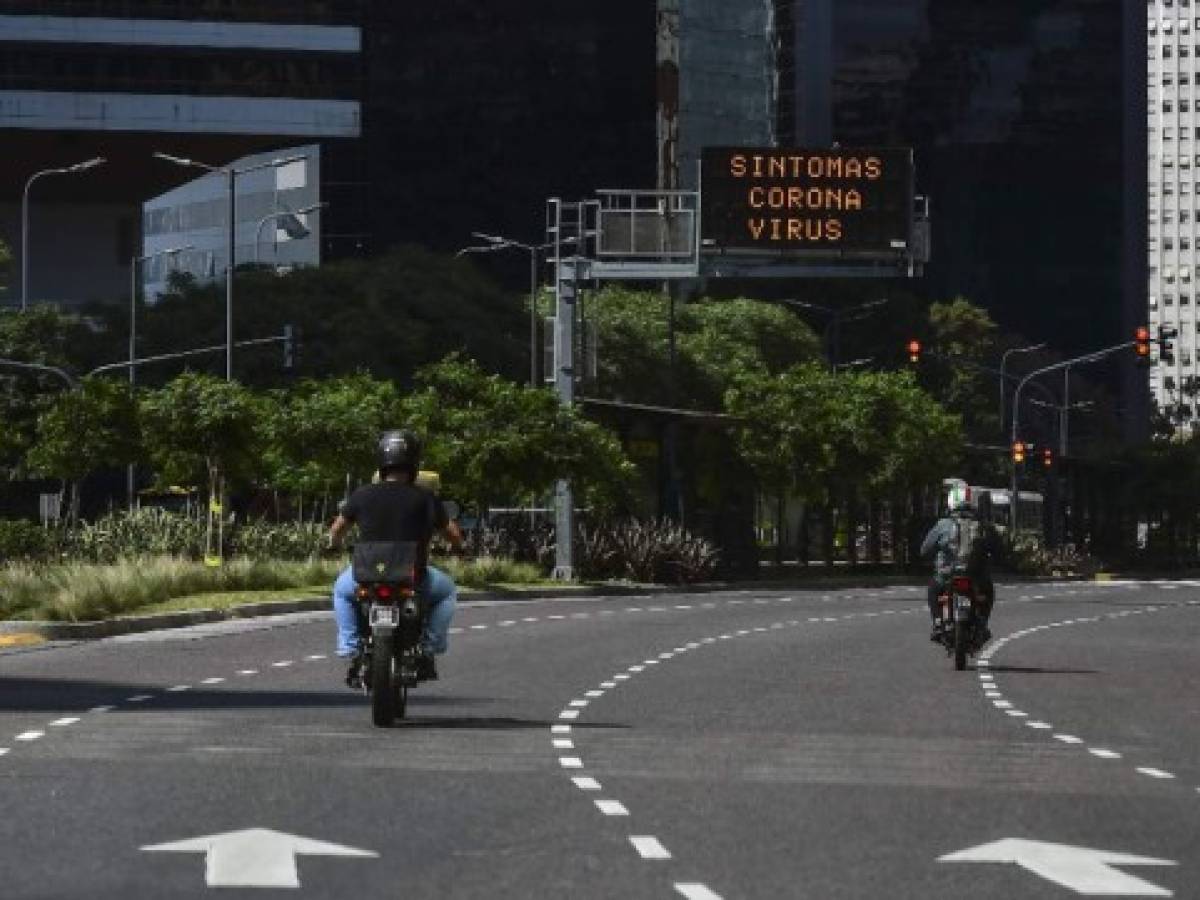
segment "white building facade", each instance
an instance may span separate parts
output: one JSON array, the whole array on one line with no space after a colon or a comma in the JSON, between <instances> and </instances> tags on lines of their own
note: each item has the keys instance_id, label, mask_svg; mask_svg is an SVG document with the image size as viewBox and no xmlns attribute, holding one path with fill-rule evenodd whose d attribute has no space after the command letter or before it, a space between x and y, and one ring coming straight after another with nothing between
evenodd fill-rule
<instances>
[{"instance_id":1,"label":"white building facade","mask_svg":"<svg viewBox=\"0 0 1200 900\"><path fill-rule=\"evenodd\" d=\"M1162 359L1156 343L1151 347L1150 389L1153 400L1181 426L1194 427L1198 412L1198 368L1200 281L1196 268L1200 260L1200 133L1200 0L1148 0L1147 86L1148 236L1148 323L1152 338L1157 338L1161 327L1177 330L1171 359Z\"/></svg>"}]
</instances>

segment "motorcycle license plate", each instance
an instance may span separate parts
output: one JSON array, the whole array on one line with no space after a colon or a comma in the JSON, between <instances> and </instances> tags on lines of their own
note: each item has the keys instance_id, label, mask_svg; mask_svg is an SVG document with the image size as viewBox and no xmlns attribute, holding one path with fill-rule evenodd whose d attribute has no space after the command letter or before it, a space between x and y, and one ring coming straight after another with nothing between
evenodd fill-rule
<instances>
[{"instance_id":1,"label":"motorcycle license plate","mask_svg":"<svg viewBox=\"0 0 1200 900\"><path fill-rule=\"evenodd\" d=\"M960 612L970 612L971 608L971 603L970 598L964 596L956 598L956 609Z\"/></svg>"},{"instance_id":2,"label":"motorcycle license plate","mask_svg":"<svg viewBox=\"0 0 1200 900\"><path fill-rule=\"evenodd\" d=\"M370 610L370 626L397 627L399 624L399 609L393 606L372 606Z\"/></svg>"}]
</instances>

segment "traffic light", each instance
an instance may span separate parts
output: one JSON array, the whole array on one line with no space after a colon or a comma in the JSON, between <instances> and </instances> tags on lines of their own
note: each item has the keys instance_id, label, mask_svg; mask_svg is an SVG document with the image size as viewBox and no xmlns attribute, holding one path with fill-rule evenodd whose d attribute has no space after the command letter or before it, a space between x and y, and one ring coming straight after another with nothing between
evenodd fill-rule
<instances>
[{"instance_id":1,"label":"traffic light","mask_svg":"<svg viewBox=\"0 0 1200 900\"><path fill-rule=\"evenodd\" d=\"M1043 466L1048 469L1053 467L1053 454L1051 448L1045 448L1043 451Z\"/></svg>"},{"instance_id":2,"label":"traffic light","mask_svg":"<svg viewBox=\"0 0 1200 900\"><path fill-rule=\"evenodd\" d=\"M1175 327L1167 325L1159 325L1158 330L1159 356L1160 361L1166 364L1173 364L1174 360L1172 339L1178 335L1178 331Z\"/></svg>"},{"instance_id":3,"label":"traffic light","mask_svg":"<svg viewBox=\"0 0 1200 900\"><path fill-rule=\"evenodd\" d=\"M1134 348L1137 362L1141 365L1148 365L1150 361L1150 333L1148 328L1144 326L1139 326L1135 331L1135 339Z\"/></svg>"},{"instance_id":4,"label":"traffic light","mask_svg":"<svg viewBox=\"0 0 1200 900\"><path fill-rule=\"evenodd\" d=\"M922 347L920 341L916 339L912 339L907 343L906 347L910 364L915 364L920 362Z\"/></svg>"},{"instance_id":5,"label":"traffic light","mask_svg":"<svg viewBox=\"0 0 1200 900\"><path fill-rule=\"evenodd\" d=\"M1013 443L1012 448L1012 461L1016 464L1020 464L1025 461L1026 449L1026 445L1022 442L1018 441Z\"/></svg>"},{"instance_id":6,"label":"traffic light","mask_svg":"<svg viewBox=\"0 0 1200 900\"><path fill-rule=\"evenodd\" d=\"M295 365L299 341L299 329L289 323L283 326L283 365L285 369L292 369Z\"/></svg>"}]
</instances>

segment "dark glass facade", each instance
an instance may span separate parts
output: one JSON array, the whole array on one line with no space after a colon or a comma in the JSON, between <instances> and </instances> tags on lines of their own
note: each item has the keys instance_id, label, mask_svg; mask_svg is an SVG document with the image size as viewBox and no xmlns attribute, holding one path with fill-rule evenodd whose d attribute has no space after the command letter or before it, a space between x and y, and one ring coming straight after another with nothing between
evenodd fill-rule
<instances>
[{"instance_id":1,"label":"dark glass facade","mask_svg":"<svg viewBox=\"0 0 1200 900\"><path fill-rule=\"evenodd\" d=\"M388 241L413 241L449 251L472 243L471 231L494 231L528 242L542 238L546 197L585 198L599 188L653 187L655 180L655 5L641 0L608 0L604 3L565 3L546 0L444 0L436 4L375 4L364 31L368 64L364 121L373 197L373 231ZM522 258L502 260L499 254L492 264L521 272Z\"/></svg>"},{"instance_id":2,"label":"dark glass facade","mask_svg":"<svg viewBox=\"0 0 1200 900\"><path fill-rule=\"evenodd\" d=\"M961 294L987 307L1004 326L1033 336L1051 337L1060 351L1081 350L1117 341L1123 332L1122 250L1145 226L1128 215L1127 179L1137 173L1123 143L1130 127L1141 133L1146 120L1127 108L1123 89L1130 66L1122 0L1012 0L998 4L959 0L797 0L783 4L800 28L820 5L832 19L832 55L826 73L806 72L799 52L789 73L785 64L782 99L799 105L807 82L828 82L828 133L844 146L898 145L915 147L919 191L932 197L933 256L921 288L937 299ZM801 121L794 105L781 113L781 126Z\"/></svg>"}]
</instances>

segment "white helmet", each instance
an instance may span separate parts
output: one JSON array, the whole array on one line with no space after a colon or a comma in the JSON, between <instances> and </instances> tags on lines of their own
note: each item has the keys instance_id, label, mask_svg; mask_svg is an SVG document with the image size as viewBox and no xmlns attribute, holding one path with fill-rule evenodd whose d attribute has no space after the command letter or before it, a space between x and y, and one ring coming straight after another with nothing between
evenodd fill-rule
<instances>
[{"instance_id":1,"label":"white helmet","mask_svg":"<svg viewBox=\"0 0 1200 900\"><path fill-rule=\"evenodd\" d=\"M969 485L955 478L949 486L947 497L947 512L951 514L971 511L971 491Z\"/></svg>"}]
</instances>

